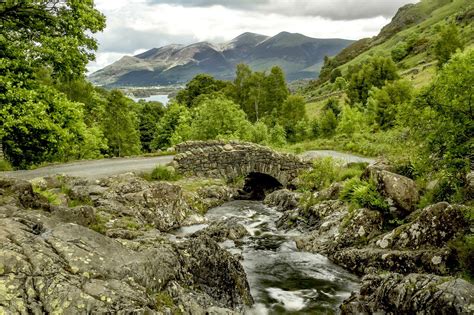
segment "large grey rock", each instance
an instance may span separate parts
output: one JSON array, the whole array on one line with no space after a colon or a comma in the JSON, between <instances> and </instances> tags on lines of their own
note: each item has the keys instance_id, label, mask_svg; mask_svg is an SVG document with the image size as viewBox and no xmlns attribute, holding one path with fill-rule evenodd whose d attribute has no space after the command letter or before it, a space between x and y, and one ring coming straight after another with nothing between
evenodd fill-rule
<instances>
[{"instance_id":1,"label":"large grey rock","mask_svg":"<svg viewBox=\"0 0 474 315\"><path fill-rule=\"evenodd\" d=\"M342 314L444 314L448 315L455 314L474 314L474 286L466 281L461 279L457 279L450 277L440 277L431 275L415 274L411 274L406 276L392 273L384 275L370 275L364 278L360 293L353 294L349 299L345 301L341 307Z\"/></svg>"},{"instance_id":2,"label":"large grey rock","mask_svg":"<svg viewBox=\"0 0 474 315\"><path fill-rule=\"evenodd\" d=\"M408 213L413 211L419 201L419 196L418 189L415 182L407 177L390 172L376 165L370 165L364 174L371 177L376 182L378 190L398 208Z\"/></svg>"},{"instance_id":3,"label":"large grey rock","mask_svg":"<svg viewBox=\"0 0 474 315\"><path fill-rule=\"evenodd\" d=\"M286 189L282 189L273 192L269 194L265 197L264 203L270 206L275 207L280 211L285 211L297 208L298 207L298 203L301 197L301 193L294 192Z\"/></svg>"},{"instance_id":4,"label":"large grey rock","mask_svg":"<svg viewBox=\"0 0 474 315\"><path fill-rule=\"evenodd\" d=\"M222 242L226 240L237 240L249 235L249 233L243 225L239 223L239 218L231 218L229 219L212 222L209 226L202 230L196 232L191 235L191 237L195 237L206 236L218 242Z\"/></svg>"},{"instance_id":5,"label":"large grey rock","mask_svg":"<svg viewBox=\"0 0 474 315\"><path fill-rule=\"evenodd\" d=\"M106 313L131 314L231 314L242 311L244 306L253 302L244 271L238 260L208 237L199 237L178 245L163 237L157 229L122 229L113 227L105 231L104 235L87 228L93 217L93 207L84 205L71 208L63 206L42 207L39 196L34 193L28 182L0 180L0 314L102 314ZM178 202L175 187L158 185L165 193L170 192L168 200L159 194L163 200L159 203L158 196L145 197L157 186L144 184L138 179L127 183L124 177L119 180L109 179L99 185L107 188L100 198L109 198L131 213L139 216L143 213L137 210L147 207L142 203L150 202L153 208L163 206L159 211L173 211ZM132 207L133 200L138 201L137 208ZM139 196L145 186L144 195ZM81 182L78 186L88 186ZM121 219L116 216L113 221ZM183 288L182 292L175 288Z\"/></svg>"}]
</instances>

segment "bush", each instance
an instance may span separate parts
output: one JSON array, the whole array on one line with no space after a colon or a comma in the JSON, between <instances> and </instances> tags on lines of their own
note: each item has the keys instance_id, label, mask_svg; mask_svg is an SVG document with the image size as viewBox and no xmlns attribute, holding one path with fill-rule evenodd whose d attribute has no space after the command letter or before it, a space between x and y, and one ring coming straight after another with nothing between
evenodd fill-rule
<instances>
[{"instance_id":1,"label":"bush","mask_svg":"<svg viewBox=\"0 0 474 315\"><path fill-rule=\"evenodd\" d=\"M271 129L270 134L270 143L275 146L278 147L284 146L286 143L286 134L285 130L281 125L277 124Z\"/></svg>"},{"instance_id":2,"label":"bush","mask_svg":"<svg viewBox=\"0 0 474 315\"><path fill-rule=\"evenodd\" d=\"M379 210L385 212L389 210L389 205L377 190L376 185L373 181L363 181L358 178L353 178L345 183L340 195L340 199L347 201L356 207L363 207L375 210Z\"/></svg>"},{"instance_id":3,"label":"bush","mask_svg":"<svg viewBox=\"0 0 474 315\"><path fill-rule=\"evenodd\" d=\"M174 168L160 165L159 164L152 172L149 176L149 180L156 181L175 181L179 179L181 177L175 172Z\"/></svg>"},{"instance_id":4,"label":"bush","mask_svg":"<svg viewBox=\"0 0 474 315\"><path fill-rule=\"evenodd\" d=\"M7 161L6 160L0 159L0 171L11 171L12 169L12 168L11 164Z\"/></svg>"},{"instance_id":5,"label":"bush","mask_svg":"<svg viewBox=\"0 0 474 315\"><path fill-rule=\"evenodd\" d=\"M314 160L312 169L308 171L303 172L298 178L298 188L303 190L310 191L315 191L320 190L327 187L332 183L338 179L339 171L341 167L334 159L328 157Z\"/></svg>"}]
</instances>

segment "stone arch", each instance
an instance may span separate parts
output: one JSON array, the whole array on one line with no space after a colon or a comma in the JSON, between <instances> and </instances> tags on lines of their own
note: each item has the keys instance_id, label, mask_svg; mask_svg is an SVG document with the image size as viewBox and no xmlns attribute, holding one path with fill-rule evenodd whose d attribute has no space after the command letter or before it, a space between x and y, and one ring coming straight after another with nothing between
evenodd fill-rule
<instances>
[{"instance_id":1,"label":"stone arch","mask_svg":"<svg viewBox=\"0 0 474 315\"><path fill-rule=\"evenodd\" d=\"M288 187L297 176L300 171L311 167L311 163L303 160L294 155L281 153L275 151L267 147L251 143L233 141L227 142L213 140L211 141L191 141L180 144L175 147L177 154L174 159L174 165L177 171L183 174L199 176L228 178L245 177L252 173L256 173L265 174L274 178L284 187Z\"/></svg>"}]
</instances>

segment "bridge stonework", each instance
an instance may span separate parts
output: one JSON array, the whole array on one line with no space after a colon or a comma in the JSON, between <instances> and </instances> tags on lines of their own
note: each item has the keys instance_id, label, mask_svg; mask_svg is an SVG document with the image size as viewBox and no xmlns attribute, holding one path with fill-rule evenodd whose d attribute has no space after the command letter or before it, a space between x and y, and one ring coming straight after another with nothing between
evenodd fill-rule
<instances>
[{"instance_id":1,"label":"bridge stonework","mask_svg":"<svg viewBox=\"0 0 474 315\"><path fill-rule=\"evenodd\" d=\"M230 179L248 175L253 172L266 174L271 176L278 180L284 187L290 184L297 176L300 171L311 167L311 163L303 160L294 155L279 153L267 147L251 143L234 141L226 142L214 140L212 141L190 141L180 144L175 147L177 154L174 159L174 163L176 170L180 173L188 175Z\"/></svg>"}]
</instances>

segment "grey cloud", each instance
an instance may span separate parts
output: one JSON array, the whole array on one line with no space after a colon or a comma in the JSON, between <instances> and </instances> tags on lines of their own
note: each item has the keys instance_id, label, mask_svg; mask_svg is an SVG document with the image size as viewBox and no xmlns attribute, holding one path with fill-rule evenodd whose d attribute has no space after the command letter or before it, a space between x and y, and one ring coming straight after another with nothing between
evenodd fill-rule
<instances>
[{"instance_id":1,"label":"grey cloud","mask_svg":"<svg viewBox=\"0 0 474 315\"><path fill-rule=\"evenodd\" d=\"M238 1L234 0L148 0L149 3L156 4L162 4L179 5L191 7L208 7L214 5L221 5L228 8L249 11L249 10L268 13L275 13L290 16L318 16L334 20L352 20L379 16L390 17L394 15L398 8L408 3L415 3L419 0L391 0L387 1L381 0L287 0L242 0Z\"/></svg>"},{"instance_id":2,"label":"grey cloud","mask_svg":"<svg viewBox=\"0 0 474 315\"><path fill-rule=\"evenodd\" d=\"M99 50L102 52L109 52L129 54L139 49L150 49L156 47L161 47L166 45L175 43L184 44L189 44L194 42L197 40L191 35L184 35L180 36L162 33L152 30L148 31L136 30L126 27L115 27L113 29L97 35L96 37L100 45Z\"/></svg>"}]
</instances>

